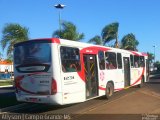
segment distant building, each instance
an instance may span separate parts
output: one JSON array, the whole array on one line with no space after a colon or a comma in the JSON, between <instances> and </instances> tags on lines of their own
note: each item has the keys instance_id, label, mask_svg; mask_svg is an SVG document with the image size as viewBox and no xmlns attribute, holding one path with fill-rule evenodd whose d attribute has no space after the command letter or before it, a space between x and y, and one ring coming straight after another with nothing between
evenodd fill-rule
<instances>
[{"instance_id":1,"label":"distant building","mask_svg":"<svg viewBox=\"0 0 160 120\"><path fill-rule=\"evenodd\" d=\"M13 63L3 60L1 60L0 63L0 73L4 73L13 72Z\"/></svg>"}]
</instances>

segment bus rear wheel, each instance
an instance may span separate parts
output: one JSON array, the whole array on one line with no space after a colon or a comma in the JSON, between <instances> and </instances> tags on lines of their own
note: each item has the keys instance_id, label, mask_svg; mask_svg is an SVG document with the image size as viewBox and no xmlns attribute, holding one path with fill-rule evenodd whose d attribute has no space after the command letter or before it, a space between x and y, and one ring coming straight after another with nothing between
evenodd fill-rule
<instances>
[{"instance_id":1,"label":"bus rear wheel","mask_svg":"<svg viewBox=\"0 0 160 120\"><path fill-rule=\"evenodd\" d=\"M105 93L106 91L105 95L106 99L108 99L113 95L114 91L114 86L110 81L108 84L107 82L106 89Z\"/></svg>"}]
</instances>

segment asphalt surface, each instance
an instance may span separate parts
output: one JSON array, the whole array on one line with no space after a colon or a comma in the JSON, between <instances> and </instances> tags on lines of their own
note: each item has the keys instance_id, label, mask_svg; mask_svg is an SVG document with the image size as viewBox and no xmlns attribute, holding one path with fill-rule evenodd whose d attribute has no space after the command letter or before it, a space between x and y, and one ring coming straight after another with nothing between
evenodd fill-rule
<instances>
[{"instance_id":1,"label":"asphalt surface","mask_svg":"<svg viewBox=\"0 0 160 120\"><path fill-rule=\"evenodd\" d=\"M0 90L0 96L3 96L1 95L6 96L14 96L15 94L15 88L13 87L1 87Z\"/></svg>"}]
</instances>

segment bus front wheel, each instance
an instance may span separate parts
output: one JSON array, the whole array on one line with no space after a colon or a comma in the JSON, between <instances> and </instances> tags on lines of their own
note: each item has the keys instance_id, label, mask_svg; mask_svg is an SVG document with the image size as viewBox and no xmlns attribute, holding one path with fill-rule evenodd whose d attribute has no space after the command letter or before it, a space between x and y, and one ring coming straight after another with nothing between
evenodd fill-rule
<instances>
[{"instance_id":1,"label":"bus front wheel","mask_svg":"<svg viewBox=\"0 0 160 120\"><path fill-rule=\"evenodd\" d=\"M109 82L108 84L107 82L106 88L106 92L105 90L106 94L105 92L106 99L108 99L113 95L114 91L114 87L113 83Z\"/></svg>"}]
</instances>

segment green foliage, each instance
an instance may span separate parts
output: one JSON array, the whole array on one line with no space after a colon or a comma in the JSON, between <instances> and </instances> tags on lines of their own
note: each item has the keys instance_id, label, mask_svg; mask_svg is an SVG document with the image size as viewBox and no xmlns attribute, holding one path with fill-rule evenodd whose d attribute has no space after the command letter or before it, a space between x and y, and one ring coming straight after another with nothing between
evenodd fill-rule
<instances>
[{"instance_id":1,"label":"green foliage","mask_svg":"<svg viewBox=\"0 0 160 120\"><path fill-rule=\"evenodd\" d=\"M84 39L84 35L82 32L81 35L78 31L77 33L77 28L73 23L69 22L63 22L62 25L62 30L60 31L61 30L57 30L53 33L52 37L56 37L60 38L67 39L75 41L80 41L78 40Z\"/></svg>"},{"instance_id":2,"label":"green foliage","mask_svg":"<svg viewBox=\"0 0 160 120\"><path fill-rule=\"evenodd\" d=\"M118 30L119 24L118 22L114 22L116 23L112 23L110 24L105 26L102 31L101 35L103 40L103 43L104 45L114 39L117 39Z\"/></svg>"},{"instance_id":3,"label":"green foliage","mask_svg":"<svg viewBox=\"0 0 160 120\"><path fill-rule=\"evenodd\" d=\"M96 35L98 36L96 36L92 38L87 42L92 43L93 43L97 45L102 45L102 41L100 36Z\"/></svg>"},{"instance_id":4,"label":"green foliage","mask_svg":"<svg viewBox=\"0 0 160 120\"><path fill-rule=\"evenodd\" d=\"M0 81L0 86L13 85L13 80L8 79L5 81Z\"/></svg>"},{"instance_id":5,"label":"green foliage","mask_svg":"<svg viewBox=\"0 0 160 120\"><path fill-rule=\"evenodd\" d=\"M6 62L11 63L13 62L13 58L12 60L13 57L8 57L10 58L5 59Z\"/></svg>"},{"instance_id":6,"label":"green foliage","mask_svg":"<svg viewBox=\"0 0 160 120\"><path fill-rule=\"evenodd\" d=\"M101 36L96 35L96 36L92 38L87 42L96 44L101 45L102 45L106 46L104 45L112 40L116 39L116 43L118 44L118 38L117 40L118 31L119 23L117 22L113 23L112 23L108 25L107 25L102 29Z\"/></svg>"},{"instance_id":7,"label":"green foliage","mask_svg":"<svg viewBox=\"0 0 160 120\"><path fill-rule=\"evenodd\" d=\"M149 63L153 63L154 57L153 53L151 53L147 52L148 56Z\"/></svg>"},{"instance_id":8,"label":"green foliage","mask_svg":"<svg viewBox=\"0 0 160 120\"><path fill-rule=\"evenodd\" d=\"M7 55L10 56L12 55L14 44L20 42L25 41L29 39L28 36L28 28L20 26L19 24L6 24L4 28L3 27L2 36L2 40L0 41L3 49L7 48Z\"/></svg>"},{"instance_id":9,"label":"green foliage","mask_svg":"<svg viewBox=\"0 0 160 120\"><path fill-rule=\"evenodd\" d=\"M136 50L137 52L137 47L139 43L137 39L136 41L136 38L134 34L131 33L126 35L122 38L121 43L121 45L122 49L131 50Z\"/></svg>"},{"instance_id":10,"label":"green foliage","mask_svg":"<svg viewBox=\"0 0 160 120\"><path fill-rule=\"evenodd\" d=\"M3 55L0 51L0 61L2 59Z\"/></svg>"}]
</instances>

